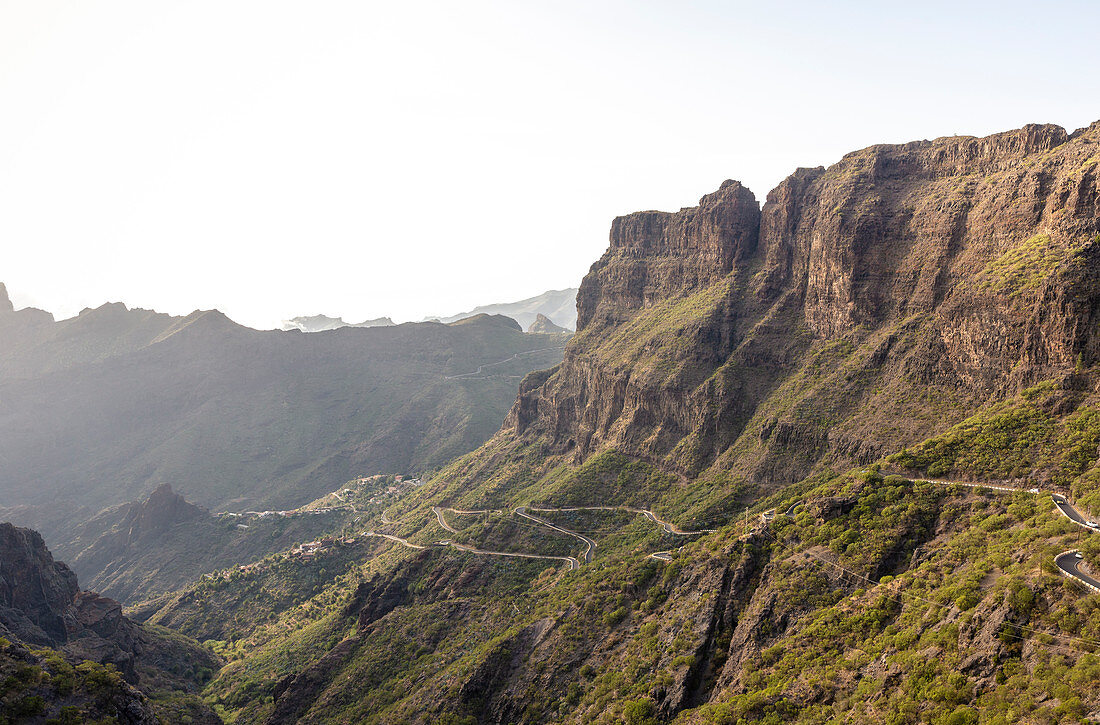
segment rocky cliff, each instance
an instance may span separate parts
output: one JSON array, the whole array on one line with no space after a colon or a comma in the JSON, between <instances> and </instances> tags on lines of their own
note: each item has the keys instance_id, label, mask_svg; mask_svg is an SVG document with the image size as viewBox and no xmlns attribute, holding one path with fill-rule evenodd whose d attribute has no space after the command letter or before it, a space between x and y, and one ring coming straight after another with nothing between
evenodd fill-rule
<instances>
[{"instance_id":1,"label":"rocky cliff","mask_svg":"<svg viewBox=\"0 0 1100 725\"><path fill-rule=\"evenodd\" d=\"M527 381L506 425L513 434L548 436L555 451L573 451L578 459L606 446L695 475L729 449L765 446L744 461L745 474L758 480L797 475L820 459L871 460L888 448L922 438L987 395L1010 393L1039 380L1064 376L1098 361L1100 218L1097 184L1100 132L1100 122L1071 134L1057 126L1035 125L985 138L957 137L867 148L847 155L831 168L799 169L772 191L761 209L750 191L730 180L695 206L674 213L640 212L614 220L608 250L585 277L578 295L578 333L553 376ZM914 390L930 385L961 404L937 417L878 427L868 405L895 419ZM822 384L840 373L844 385Z\"/></svg>"},{"instance_id":2,"label":"rocky cliff","mask_svg":"<svg viewBox=\"0 0 1100 725\"><path fill-rule=\"evenodd\" d=\"M125 617L118 602L79 588L76 575L65 564L55 561L38 532L4 523L0 525L0 635L31 645L55 648L78 661L86 659L115 666L130 682L140 682L138 667L142 661L156 660L164 655L165 644ZM203 650L196 648L189 654L195 666L217 667L215 660Z\"/></svg>"},{"instance_id":3,"label":"rocky cliff","mask_svg":"<svg viewBox=\"0 0 1100 725\"><path fill-rule=\"evenodd\" d=\"M120 603L79 587L76 575L63 563L54 560L38 532L0 523L0 672L5 682L0 694L0 718L6 722L44 721L61 722L109 721L127 723L186 722L213 723L221 721L194 693L220 664L218 659L191 639L147 629L124 617Z\"/></svg>"}]
</instances>

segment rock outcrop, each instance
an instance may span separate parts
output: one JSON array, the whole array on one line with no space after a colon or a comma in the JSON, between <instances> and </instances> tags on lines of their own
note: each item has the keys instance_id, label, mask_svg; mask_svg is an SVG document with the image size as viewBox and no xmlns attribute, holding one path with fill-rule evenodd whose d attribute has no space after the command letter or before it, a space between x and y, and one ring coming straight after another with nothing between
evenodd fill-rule
<instances>
[{"instance_id":1,"label":"rock outcrop","mask_svg":"<svg viewBox=\"0 0 1100 725\"><path fill-rule=\"evenodd\" d=\"M145 501L129 504L121 528L125 529L126 544L134 544L148 538L158 536L177 524L199 518L204 518L210 515L208 510L189 502L174 492L169 484L162 484L153 491Z\"/></svg>"},{"instance_id":2,"label":"rock outcrop","mask_svg":"<svg viewBox=\"0 0 1100 725\"><path fill-rule=\"evenodd\" d=\"M130 683L139 680L136 665L143 655L155 653L159 644L148 637L142 628L125 617L119 602L80 589L76 576L65 564L54 560L40 535L35 531L16 527L8 523L0 523L0 634L31 645L55 648L78 661L86 659L114 665ZM215 667L214 658L199 649L201 663Z\"/></svg>"},{"instance_id":3,"label":"rock outcrop","mask_svg":"<svg viewBox=\"0 0 1100 725\"><path fill-rule=\"evenodd\" d=\"M737 263L744 263L756 250L759 238L760 210L755 196L738 182L727 179L719 190L700 199L699 206L672 213L654 211L640 212L617 218L612 222L609 250L591 268L578 293L578 332L595 323L604 327L625 321L632 312L649 307L661 300L703 288L720 280L730 273Z\"/></svg>"},{"instance_id":4,"label":"rock outcrop","mask_svg":"<svg viewBox=\"0 0 1100 725\"><path fill-rule=\"evenodd\" d=\"M40 535L32 530L18 528L6 523L0 525L0 625L21 641L34 645L51 647L67 651L79 658L114 664L129 681L136 681L135 657L143 652L141 630L123 616L119 603L80 590L76 576L65 564L54 561Z\"/></svg>"},{"instance_id":5,"label":"rock outcrop","mask_svg":"<svg viewBox=\"0 0 1100 725\"><path fill-rule=\"evenodd\" d=\"M528 328L527 332L533 334L570 334L571 331L556 324L549 318L541 313L537 313L535 320Z\"/></svg>"},{"instance_id":6,"label":"rock outcrop","mask_svg":"<svg viewBox=\"0 0 1100 725\"><path fill-rule=\"evenodd\" d=\"M65 565L54 561L40 535L33 530L23 529L5 523L0 525L0 623L21 640L38 645L55 645L67 642L76 629L76 599L79 592L76 575Z\"/></svg>"}]
</instances>

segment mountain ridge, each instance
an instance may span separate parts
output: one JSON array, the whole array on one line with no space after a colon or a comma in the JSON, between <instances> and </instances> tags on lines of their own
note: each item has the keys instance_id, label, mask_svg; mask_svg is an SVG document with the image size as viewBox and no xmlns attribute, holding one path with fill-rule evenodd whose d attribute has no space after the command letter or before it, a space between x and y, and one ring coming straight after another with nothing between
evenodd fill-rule
<instances>
[{"instance_id":1,"label":"mountain ridge","mask_svg":"<svg viewBox=\"0 0 1100 725\"><path fill-rule=\"evenodd\" d=\"M424 322L366 329L343 328L320 335L254 330L240 326L218 311L198 311L178 318L114 303L59 321L22 310L0 316L0 424L13 433L0 438L0 456L10 464L0 468L0 512L10 518L38 526L51 542L67 518L26 508L93 510L141 498L165 482L173 484L202 505L224 509L289 508L314 499L338 483L366 473L421 470L439 465L491 436L505 416L521 376L534 368L555 365L561 353L557 336L525 335L513 321L484 316L458 326ZM463 374L506 359L483 376L468 378Z\"/></svg>"}]
</instances>

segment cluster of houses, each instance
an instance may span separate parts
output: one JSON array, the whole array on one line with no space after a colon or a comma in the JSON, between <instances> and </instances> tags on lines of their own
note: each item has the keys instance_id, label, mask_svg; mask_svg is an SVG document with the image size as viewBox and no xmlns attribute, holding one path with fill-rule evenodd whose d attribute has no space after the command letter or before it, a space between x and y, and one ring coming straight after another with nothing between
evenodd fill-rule
<instances>
[{"instance_id":1,"label":"cluster of houses","mask_svg":"<svg viewBox=\"0 0 1100 725\"><path fill-rule=\"evenodd\" d=\"M319 555L339 545L343 546L354 545L357 540L353 537L341 537L325 536L318 540L303 543L291 550L290 555L302 561L311 561Z\"/></svg>"},{"instance_id":2,"label":"cluster of houses","mask_svg":"<svg viewBox=\"0 0 1100 725\"><path fill-rule=\"evenodd\" d=\"M412 488L422 485L422 480L418 478L397 475L393 476L393 483L385 488L378 491L367 500L367 504L376 504L389 497L393 497L401 494ZM375 476L357 479L357 481L360 485L376 481L384 476Z\"/></svg>"}]
</instances>

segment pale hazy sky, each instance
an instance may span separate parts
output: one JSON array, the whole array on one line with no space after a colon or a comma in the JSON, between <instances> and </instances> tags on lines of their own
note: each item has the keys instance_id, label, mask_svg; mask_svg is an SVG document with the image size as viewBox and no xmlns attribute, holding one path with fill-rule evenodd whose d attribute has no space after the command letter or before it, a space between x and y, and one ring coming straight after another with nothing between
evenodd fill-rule
<instances>
[{"instance_id":1,"label":"pale hazy sky","mask_svg":"<svg viewBox=\"0 0 1100 725\"><path fill-rule=\"evenodd\" d=\"M412 320L575 285L604 249L611 217L641 208L678 209L732 177L750 186L759 198L797 166L828 165L856 147L960 133L981 135L1034 122L1055 122L1072 130L1100 118L1100 2L599 2L363 1L0 0L0 272L17 306L35 305L65 316L109 300L176 313L216 306L247 325L272 326L284 317L321 312L354 320L383 315Z\"/></svg>"}]
</instances>

